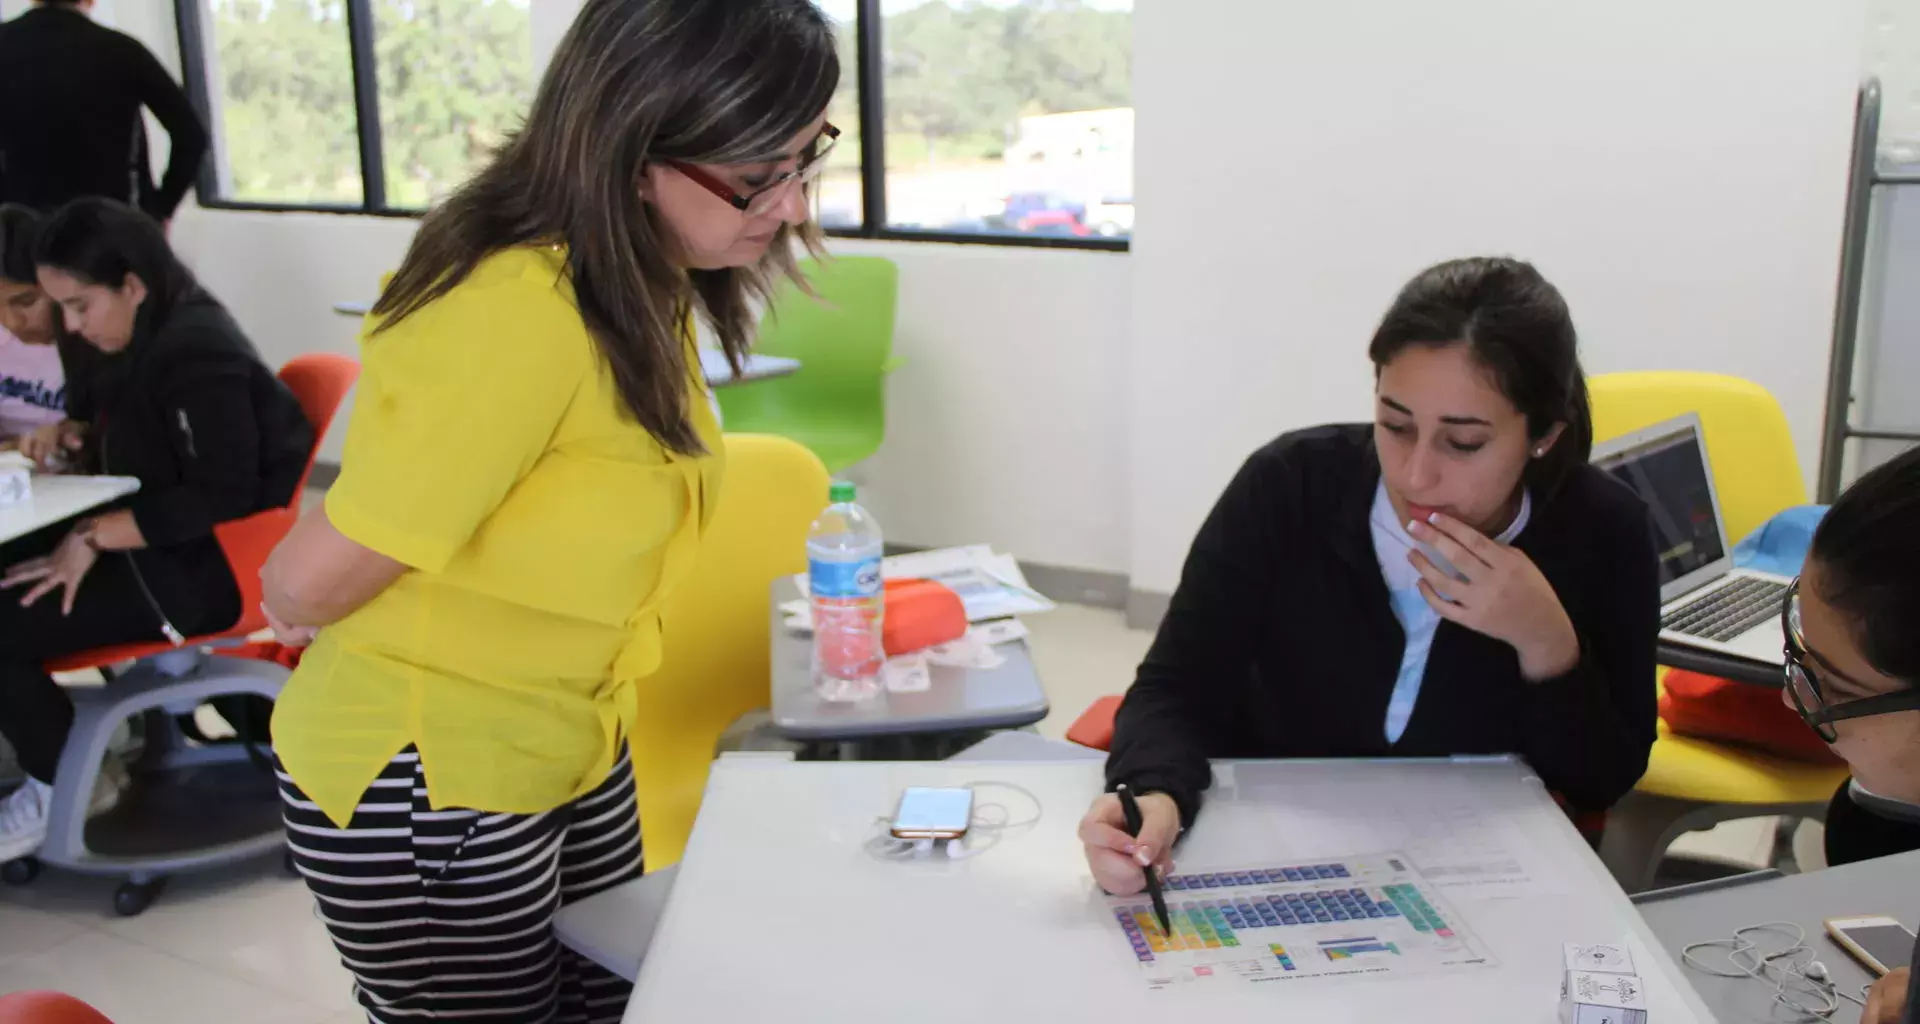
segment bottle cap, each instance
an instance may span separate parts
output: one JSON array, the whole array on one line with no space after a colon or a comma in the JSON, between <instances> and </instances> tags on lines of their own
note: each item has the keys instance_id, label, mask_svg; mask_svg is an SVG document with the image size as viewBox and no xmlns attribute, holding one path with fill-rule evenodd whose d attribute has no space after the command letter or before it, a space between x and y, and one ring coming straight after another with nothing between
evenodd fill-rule
<instances>
[{"instance_id":1,"label":"bottle cap","mask_svg":"<svg viewBox=\"0 0 1920 1024\"><path fill-rule=\"evenodd\" d=\"M830 488L830 502L834 504L842 504L853 503L856 499L857 489L854 483L847 481L834 481Z\"/></svg>"}]
</instances>

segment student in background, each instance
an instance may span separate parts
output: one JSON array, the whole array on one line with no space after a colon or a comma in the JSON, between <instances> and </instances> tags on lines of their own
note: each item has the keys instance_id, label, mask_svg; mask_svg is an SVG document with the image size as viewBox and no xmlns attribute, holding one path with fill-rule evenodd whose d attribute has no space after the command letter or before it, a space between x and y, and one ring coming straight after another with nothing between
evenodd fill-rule
<instances>
[{"instance_id":1,"label":"student in background","mask_svg":"<svg viewBox=\"0 0 1920 1024\"><path fill-rule=\"evenodd\" d=\"M12 744L29 779L0 803L0 862L34 853L45 836L51 783L75 712L70 699L41 667L45 660L113 644L170 640L224 630L240 619L240 591L213 533L215 525L289 503L315 438L296 399L260 360L233 320L174 257L154 220L108 199L83 199L61 210L40 230L33 254L41 287L62 308L67 325L103 356L87 382L88 406L70 409L89 443L83 456L89 470L139 478L139 492L81 519L0 546L0 685L0 733ZM118 797L111 770L93 800L98 811Z\"/></svg>"},{"instance_id":2,"label":"student in background","mask_svg":"<svg viewBox=\"0 0 1920 1024\"><path fill-rule=\"evenodd\" d=\"M0 26L0 202L16 202L48 212L75 198L97 195L140 207L159 222L168 222L191 186L209 146L208 135L183 91L149 51L133 38L92 22L93 0L36 0L30 11ZM150 185L142 110L151 110L170 136L169 167L157 189Z\"/></svg>"},{"instance_id":3,"label":"student in background","mask_svg":"<svg viewBox=\"0 0 1920 1024\"><path fill-rule=\"evenodd\" d=\"M1920 620L1920 449L1913 449L1861 477L1837 499L1816 530L1801 578L1787 598L1783 624L1788 654L1788 683L1783 696L1852 769L1851 796L1863 811L1911 833L1920 832L1920 634L1914 627ZM1910 968L1899 969L1872 988L1862 1024L1920 1024L1920 1001L1909 988Z\"/></svg>"},{"instance_id":4,"label":"student in background","mask_svg":"<svg viewBox=\"0 0 1920 1024\"><path fill-rule=\"evenodd\" d=\"M1592 429L1573 323L1561 294L1530 265L1509 259L1469 259L1440 264L1413 278L1388 311L1369 348L1376 371L1375 423L1318 427L1285 435L1255 453L1226 490L1196 538L1168 613L1117 716L1106 781L1138 792L1145 822L1137 838L1126 835L1119 801L1110 793L1095 801L1080 829L1095 878L1111 893L1131 893L1143 887L1142 866L1166 867L1179 829L1198 815L1213 758L1432 756L1518 752L1574 810L1602 810L1626 793L1643 774L1655 733L1654 656L1660 603L1655 552L1643 503L1588 462Z\"/></svg>"},{"instance_id":5,"label":"student in background","mask_svg":"<svg viewBox=\"0 0 1920 1024\"><path fill-rule=\"evenodd\" d=\"M781 275L795 275L795 242L818 242L807 193L837 132L824 117L840 75L833 29L811 0L587 0L548 67L523 129L465 186L427 217L373 312L341 473L320 512L305 517L266 566L266 608L284 637L320 631L279 702L273 722L290 847L371 1017L619 1022L630 984L558 944L550 924L558 907L637 877L643 868L640 824L626 744L638 683L661 664L660 603L692 565L720 492L723 445L701 378L689 317L703 313L736 363L750 340L756 299Z\"/></svg>"},{"instance_id":6,"label":"student in background","mask_svg":"<svg viewBox=\"0 0 1920 1024\"><path fill-rule=\"evenodd\" d=\"M26 207L0 204L0 444L17 445L21 438L65 419L65 375L59 345L59 314L55 305L38 284L32 253L40 219Z\"/></svg>"}]
</instances>

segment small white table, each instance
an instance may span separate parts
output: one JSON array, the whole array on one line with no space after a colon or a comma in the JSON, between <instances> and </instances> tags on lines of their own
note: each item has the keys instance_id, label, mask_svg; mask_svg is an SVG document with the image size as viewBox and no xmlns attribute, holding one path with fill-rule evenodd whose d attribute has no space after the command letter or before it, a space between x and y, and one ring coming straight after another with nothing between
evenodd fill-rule
<instances>
[{"instance_id":1,"label":"small white table","mask_svg":"<svg viewBox=\"0 0 1920 1024\"><path fill-rule=\"evenodd\" d=\"M786 630L781 605L800 596L794 580L782 576L772 587L770 704L773 725L785 738L806 742L858 742L884 737L921 737L1023 727L1044 720L1051 707L1025 639L996 647L1005 661L991 670L931 665L932 686L926 691L914 693L884 693L868 701L849 703L824 702L814 692L811 675L811 637ZM917 755L900 753L891 755L909 759Z\"/></svg>"},{"instance_id":2,"label":"small white table","mask_svg":"<svg viewBox=\"0 0 1920 1024\"><path fill-rule=\"evenodd\" d=\"M32 494L27 501L0 507L0 542L10 541L74 517L89 510L139 490L139 480L129 477L93 476L74 476L51 474L35 474L31 484Z\"/></svg>"},{"instance_id":3,"label":"small white table","mask_svg":"<svg viewBox=\"0 0 1920 1024\"><path fill-rule=\"evenodd\" d=\"M1409 854L1444 896L1498 962L1495 966L1383 979L1319 978L1302 983L1222 985L1206 981L1150 992L1085 867L1075 826L1103 782L1100 762L795 762L765 755L728 755L715 765L693 835L627 1009L626 1022L785 1020L795 1016L844 1024L968 1024L1035 1021L1153 1022L1176 1020L1548 1024L1556 1021L1565 942L1626 944L1647 990L1650 1019L1661 1024L1705 1024L1713 1019L1620 889L1525 765L1504 758L1413 762L1229 762L1218 764L1210 805L1177 854L1184 871L1395 852ZM1031 816L1031 805L995 783L1017 783L1041 802L1038 824L968 858L880 862L863 849L906 785L975 786L980 803L999 803L1013 820ZM1498 861L1512 851L1526 877L1516 882L1445 865Z\"/></svg>"},{"instance_id":4,"label":"small white table","mask_svg":"<svg viewBox=\"0 0 1920 1024\"><path fill-rule=\"evenodd\" d=\"M793 375L801 369L801 361L791 358L754 354L749 354L744 361L743 374L735 378L723 352L702 347L699 352L703 377L709 387L718 388ZM347 301L335 303L332 308L335 313L346 317L363 318L370 312L372 304L366 302Z\"/></svg>"},{"instance_id":5,"label":"small white table","mask_svg":"<svg viewBox=\"0 0 1920 1024\"><path fill-rule=\"evenodd\" d=\"M717 388L789 376L800 371L802 364L797 359L748 353L744 361L742 376L736 378L723 353L717 350L702 348L699 352L703 376L709 387Z\"/></svg>"}]
</instances>

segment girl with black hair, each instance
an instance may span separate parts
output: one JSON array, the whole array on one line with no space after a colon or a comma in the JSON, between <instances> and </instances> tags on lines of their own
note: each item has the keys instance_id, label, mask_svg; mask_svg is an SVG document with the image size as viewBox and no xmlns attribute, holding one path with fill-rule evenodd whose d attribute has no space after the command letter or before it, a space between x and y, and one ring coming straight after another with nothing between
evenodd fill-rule
<instances>
[{"instance_id":1,"label":"girl with black hair","mask_svg":"<svg viewBox=\"0 0 1920 1024\"><path fill-rule=\"evenodd\" d=\"M1831 507L1815 533L1802 574L1787 599L1782 615L1787 654L1786 700L1852 769L1852 778L1834 802L1845 809L1827 819L1829 858L1858 859L1920 847L1920 634L1913 628L1920 619L1920 449L1912 449L1858 479ZM1920 1023L1920 1006L1908 991L1909 968L1900 968L1874 987L1862 1018L1863 1024Z\"/></svg>"},{"instance_id":2,"label":"girl with black hair","mask_svg":"<svg viewBox=\"0 0 1920 1024\"><path fill-rule=\"evenodd\" d=\"M1575 811L1604 810L1629 790L1644 772L1655 733L1654 661L1659 605L1657 565L1645 507L1633 494L1587 464L1593 434L1573 322L1561 294L1530 265L1510 259L1466 259L1431 267L1404 287L1371 342L1377 392L1374 424L1323 426L1284 435L1254 454L1227 489L1197 536L1165 619L1117 716L1106 781L1142 793L1143 829L1129 837L1119 802L1110 792L1095 801L1080 829L1095 878L1111 893L1132 893L1143 887L1142 866L1167 867L1173 840L1198 812L1213 758L1433 756L1518 752Z\"/></svg>"},{"instance_id":3,"label":"girl with black hair","mask_svg":"<svg viewBox=\"0 0 1920 1024\"><path fill-rule=\"evenodd\" d=\"M98 355L97 364L69 386L67 419L47 435L85 471L138 478L139 492L81 520L0 545L0 588L12 592L0 602L0 731L14 747L29 779L0 804L0 862L32 854L45 837L51 782L74 715L71 701L41 666L47 660L109 645L172 640L230 628L241 616L239 588L213 532L215 525L289 503L316 438L295 398L263 363L233 320L174 257L156 221L112 200L82 199L61 210L40 229L33 253L39 285L60 309L67 327ZM118 793L110 782L94 796L96 811L111 803Z\"/></svg>"}]
</instances>

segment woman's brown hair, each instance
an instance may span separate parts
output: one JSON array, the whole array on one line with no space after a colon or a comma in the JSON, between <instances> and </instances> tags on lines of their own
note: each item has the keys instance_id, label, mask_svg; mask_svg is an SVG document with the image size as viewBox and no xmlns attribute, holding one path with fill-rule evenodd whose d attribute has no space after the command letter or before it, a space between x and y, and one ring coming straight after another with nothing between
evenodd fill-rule
<instances>
[{"instance_id":1,"label":"woman's brown hair","mask_svg":"<svg viewBox=\"0 0 1920 1024\"><path fill-rule=\"evenodd\" d=\"M569 251L569 274L583 320L609 365L616 385L632 416L661 444L684 455L704 450L688 415L690 367L681 323L695 304L707 315L730 362L737 368L751 339L754 299L765 299L779 274L799 279L791 244L796 236L811 251L819 251L818 226L782 227L758 265L744 268L687 271L672 261L673 241L639 193L647 165L660 161L734 165L770 161L825 110L840 74L832 26L811 0L587 0L543 76L525 126L511 137L487 167L425 218L405 259L373 309L383 332L449 292L491 254L511 246L565 241Z\"/></svg>"}]
</instances>

